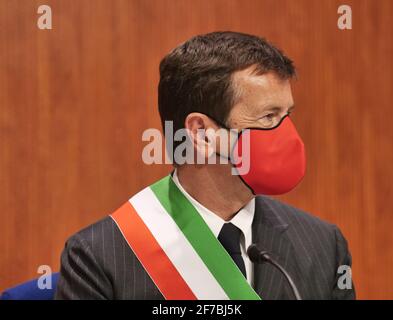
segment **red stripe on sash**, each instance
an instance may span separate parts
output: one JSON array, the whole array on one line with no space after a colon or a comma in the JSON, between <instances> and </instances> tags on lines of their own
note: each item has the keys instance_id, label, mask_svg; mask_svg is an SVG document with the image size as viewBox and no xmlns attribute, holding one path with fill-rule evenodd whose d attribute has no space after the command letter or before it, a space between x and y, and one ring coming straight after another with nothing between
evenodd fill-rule
<instances>
[{"instance_id":1,"label":"red stripe on sash","mask_svg":"<svg viewBox=\"0 0 393 320\"><path fill-rule=\"evenodd\" d=\"M111 216L118 226L129 245L141 263L163 295L168 300L196 300L196 297L168 257L162 249L157 241L137 213L133 206L128 201L111 215Z\"/></svg>"}]
</instances>

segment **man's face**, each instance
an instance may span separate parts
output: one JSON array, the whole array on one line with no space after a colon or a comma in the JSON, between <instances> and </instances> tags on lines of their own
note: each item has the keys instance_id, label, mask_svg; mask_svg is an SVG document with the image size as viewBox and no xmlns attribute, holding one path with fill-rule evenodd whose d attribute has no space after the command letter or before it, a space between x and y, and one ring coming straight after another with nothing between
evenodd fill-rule
<instances>
[{"instance_id":1,"label":"man's face","mask_svg":"<svg viewBox=\"0 0 393 320\"><path fill-rule=\"evenodd\" d=\"M285 115L292 111L293 107L293 99L291 89L290 81L282 79L273 72L271 72L261 75L252 74L253 68L249 68L238 72L233 75L232 83L236 97L234 105L230 111L226 125L230 128L239 130L247 128L263 128L267 129L275 127ZM194 143L199 142L200 146L197 150L207 158L215 152L225 157L229 156L230 151L237 139L237 135L228 135L228 130L224 130L216 131L208 140L211 144L205 144L205 138L194 138ZM203 114L199 113L192 113L187 116L185 123L185 127L195 134L197 129L207 129L211 128L215 130L221 128L214 120ZM212 143L216 147L208 148Z\"/></svg>"},{"instance_id":2,"label":"man's face","mask_svg":"<svg viewBox=\"0 0 393 320\"><path fill-rule=\"evenodd\" d=\"M230 128L242 129L247 128L271 128L277 125L286 114L292 111L294 104L291 89L290 81L281 79L279 76L272 72L261 75L252 74L253 67L237 72L233 76L233 84L236 93L237 99L233 107L230 112L227 123Z\"/></svg>"}]
</instances>

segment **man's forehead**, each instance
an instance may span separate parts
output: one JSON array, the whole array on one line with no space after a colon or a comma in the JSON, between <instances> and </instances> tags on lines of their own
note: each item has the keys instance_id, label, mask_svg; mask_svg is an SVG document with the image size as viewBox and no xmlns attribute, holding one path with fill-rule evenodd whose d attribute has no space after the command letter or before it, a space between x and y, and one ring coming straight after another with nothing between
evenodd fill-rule
<instances>
[{"instance_id":1,"label":"man's forehead","mask_svg":"<svg viewBox=\"0 0 393 320\"><path fill-rule=\"evenodd\" d=\"M240 86L245 89L250 89L253 87L257 87L260 89L267 89L273 86L286 86L290 85L290 80L281 78L278 74L272 71L261 74L257 73L255 69L255 65L250 67L243 70L237 71L233 74L232 81L235 86Z\"/></svg>"},{"instance_id":2,"label":"man's forehead","mask_svg":"<svg viewBox=\"0 0 393 320\"><path fill-rule=\"evenodd\" d=\"M252 100L248 102L254 102L258 101L258 104L264 104L277 103L283 107L289 107L293 104L290 81L289 79L283 79L274 72L267 72L263 74L257 74L255 71L255 67L251 67L244 70L235 72L233 76L232 81L237 97L238 103L242 100Z\"/></svg>"}]
</instances>

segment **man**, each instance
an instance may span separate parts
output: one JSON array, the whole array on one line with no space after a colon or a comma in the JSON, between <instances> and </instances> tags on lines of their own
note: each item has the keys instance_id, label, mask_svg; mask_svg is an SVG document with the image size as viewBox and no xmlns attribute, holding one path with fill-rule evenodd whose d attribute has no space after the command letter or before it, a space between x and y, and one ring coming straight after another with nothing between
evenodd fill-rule
<instances>
[{"instance_id":1,"label":"man","mask_svg":"<svg viewBox=\"0 0 393 320\"><path fill-rule=\"evenodd\" d=\"M176 150L183 142L175 139L173 157L175 169L170 176L166 177L135 195L112 215L81 231L68 240L61 261L61 273L56 295L56 299L295 299L294 293L287 280L277 268L267 263L253 263L246 252L252 243L266 251L287 271L303 299L355 299L353 284L339 285L339 266L351 267L351 258L346 241L337 227L265 195L287 193L301 181L305 170L304 146L289 116L294 104L290 81L295 73L292 61L265 40L255 36L232 32L216 32L194 37L171 51L160 63L159 108L162 124L171 123L174 131L185 128L188 133L188 143L193 151L205 160L216 159L198 164L181 161ZM226 143L221 134L216 140L199 132L211 130L233 136L231 128L239 130L233 142Z\"/></svg>"}]
</instances>

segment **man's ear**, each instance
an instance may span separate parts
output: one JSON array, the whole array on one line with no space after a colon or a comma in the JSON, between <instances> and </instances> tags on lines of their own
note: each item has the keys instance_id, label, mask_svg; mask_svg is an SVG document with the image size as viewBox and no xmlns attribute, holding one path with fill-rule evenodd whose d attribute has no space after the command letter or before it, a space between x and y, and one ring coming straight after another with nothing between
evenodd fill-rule
<instances>
[{"instance_id":1,"label":"man's ear","mask_svg":"<svg viewBox=\"0 0 393 320\"><path fill-rule=\"evenodd\" d=\"M215 142L211 137L215 135L207 134L207 130L217 130L218 128L214 121L204 114L202 113L194 112L187 115L184 126L187 130L189 135L195 151L206 160L209 157L215 152Z\"/></svg>"}]
</instances>

